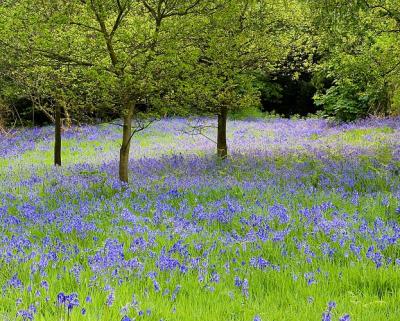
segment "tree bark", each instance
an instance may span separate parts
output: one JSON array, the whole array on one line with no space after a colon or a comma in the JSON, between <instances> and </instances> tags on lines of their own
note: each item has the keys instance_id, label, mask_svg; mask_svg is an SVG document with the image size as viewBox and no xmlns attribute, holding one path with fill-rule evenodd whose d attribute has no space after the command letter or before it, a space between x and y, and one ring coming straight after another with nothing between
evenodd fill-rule
<instances>
[{"instance_id":1,"label":"tree bark","mask_svg":"<svg viewBox=\"0 0 400 321\"><path fill-rule=\"evenodd\" d=\"M71 128L72 126L72 122L71 117L69 113L68 109L65 105L63 109L64 110L65 118L65 125L67 128Z\"/></svg>"},{"instance_id":2,"label":"tree bark","mask_svg":"<svg viewBox=\"0 0 400 321\"><path fill-rule=\"evenodd\" d=\"M123 118L123 135L122 144L120 150L119 173L119 178L122 182L129 183L129 161L130 149L132 133L132 123L134 111L134 105L127 107L126 113Z\"/></svg>"},{"instance_id":3,"label":"tree bark","mask_svg":"<svg viewBox=\"0 0 400 321\"><path fill-rule=\"evenodd\" d=\"M54 165L57 166L61 166L61 145L62 141L61 134L61 106L58 104L56 104L55 109L55 134L54 155Z\"/></svg>"},{"instance_id":4,"label":"tree bark","mask_svg":"<svg viewBox=\"0 0 400 321\"><path fill-rule=\"evenodd\" d=\"M221 107L220 113L218 115L218 126L217 147L217 153L220 158L224 159L227 157L228 153L226 134L227 126L227 117L228 111L226 107Z\"/></svg>"}]
</instances>

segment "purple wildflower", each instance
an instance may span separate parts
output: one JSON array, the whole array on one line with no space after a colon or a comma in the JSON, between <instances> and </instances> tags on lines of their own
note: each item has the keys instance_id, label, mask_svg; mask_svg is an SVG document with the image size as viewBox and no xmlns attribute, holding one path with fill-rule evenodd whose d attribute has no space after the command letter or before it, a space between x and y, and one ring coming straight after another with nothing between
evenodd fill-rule
<instances>
[{"instance_id":1,"label":"purple wildflower","mask_svg":"<svg viewBox=\"0 0 400 321\"><path fill-rule=\"evenodd\" d=\"M115 299L114 292L110 292L107 298L106 303L107 306L110 307L113 305Z\"/></svg>"},{"instance_id":2,"label":"purple wildflower","mask_svg":"<svg viewBox=\"0 0 400 321\"><path fill-rule=\"evenodd\" d=\"M249 297L249 284L247 279L244 279L242 283L242 292L243 294L246 298Z\"/></svg>"}]
</instances>

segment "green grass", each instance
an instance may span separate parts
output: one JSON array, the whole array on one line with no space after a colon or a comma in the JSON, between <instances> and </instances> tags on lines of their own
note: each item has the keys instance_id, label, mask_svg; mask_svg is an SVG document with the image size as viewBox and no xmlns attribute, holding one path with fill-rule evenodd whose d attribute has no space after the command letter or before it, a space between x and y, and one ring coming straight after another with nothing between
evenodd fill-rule
<instances>
[{"instance_id":1,"label":"green grass","mask_svg":"<svg viewBox=\"0 0 400 321\"><path fill-rule=\"evenodd\" d=\"M319 321L329 302L334 300L338 306L331 312L333 321L348 313L353 321L398 321L400 317L400 268L393 261L378 268L366 255L369 246L378 244L383 236L394 237L400 221L397 213L400 179L391 168L398 166L393 157L393 138L397 133L391 129L384 127L369 129L360 128L322 136L315 134L299 139L289 134L290 145L283 153L281 144L270 142L274 153L264 155L245 151L224 163L216 160L199 140L182 145L186 137L157 130L135 137L133 144L131 187L121 187L113 180L119 144L118 139L104 140L68 139L63 141L63 168L52 169L52 146L39 141L35 149L7 159L0 158L0 177L4 178L0 190L0 218L3 224L0 228L0 285L5 286L0 299L0 320L24 320L16 311L27 309L33 303L36 307L35 321L121 320L126 313L132 320L197 321L253 321L256 315L264 321ZM117 240L123 248L124 260L136 259L142 263L142 269L125 268L118 264L100 272L92 271L89 258L97 253L107 256L104 246L109 240ZM187 272L159 270L156 262L163 250L171 249L179 240L186 249L187 257L181 253L172 253L170 257L186 263ZM260 232L262 226L242 223L255 215L267 218L271 233L288 231L282 240L263 240L246 236ZM259 142L280 138L270 127L263 132L251 129L238 133L234 127L229 134L232 144L239 142L242 136L253 137ZM226 222L205 218L193 218L200 205L211 214L233 207L232 219ZM78 294L80 305L70 312L56 303L59 292ZM379 250L386 260L400 258L400 249L397 241ZM262 270L252 267L249 263L253 257L261 257L279 267ZM271 216L273 204L286 209L289 220L281 223L279 216ZM365 225L372 230L378 224L381 217L382 226L374 237L361 234L360 229ZM140 237L152 244L149 248L132 250L134 240ZM245 295L242 288L235 286L235 276L249 281L249 294ZM16 274L24 285L23 289L10 287L6 283ZM366 147L353 160L343 151L350 146L356 150ZM326 233L323 229L335 220L342 221L344 225ZM113 288L115 300L111 307L106 304L108 293L106 286ZM156 279L161 289L158 293L147 273L157 271ZM336 252L331 256L324 255L321 246L326 243ZM359 258L349 250L351 242L362 248ZM322 155L308 151L308 143L317 144ZM21 221L18 225L6 224L5 218L16 217ZM315 221L307 221L302 213L306 210L311 211ZM44 258L51 253L57 256L41 268ZM191 267L191 259L199 259L199 268ZM300 246L307 245L314 255L308 255ZM50 284L48 292L40 284L44 279ZM219 282L211 282L215 271L219 276ZM310 273L315 281L308 283L305 276ZM23 208L28 205L36 208L32 213ZM175 299L172 294L178 285L180 290ZM26 242L19 248L14 246L19 240ZM80 271L77 279L72 271L78 267ZM84 302L87 296L91 296L92 303ZM16 199L5 198L7 193L12 194ZM83 224L93 224L94 229L87 228ZM160 146L167 146L160 154ZM193 163L185 163L191 156ZM132 294L137 302L132 304ZM161 214L159 221L153 219Z\"/></svg>"}]
</instances>

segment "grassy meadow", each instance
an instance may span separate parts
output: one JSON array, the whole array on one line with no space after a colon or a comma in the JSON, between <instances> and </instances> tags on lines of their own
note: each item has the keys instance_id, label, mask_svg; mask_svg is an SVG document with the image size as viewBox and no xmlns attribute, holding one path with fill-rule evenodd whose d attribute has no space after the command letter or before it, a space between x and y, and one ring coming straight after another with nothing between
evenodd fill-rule
<instances>
[{"instance_id":1,"label":"grassy meadow","mask_svg":"<svg viewBox=\"0 0 400 321\"><path fill-rule=\"evenodd\" d=\"M189 121L182 119L162 120L133 138L130 163L131 183L123 186L118 180L118 151L120 144L120 128L109 124L69 129L63 133L63 168L52 167L52 128L21 129L9 137L0 137L0 320L71 321L85 320L118 321L140 320L177 321L399 321L400 314L400 118L366 120L344 125L332 125L328 121L316 119L303 120L269 119L229 121L228 126L229 158L223 162L215 156L215 143L203 136L190 136L184 133ZM210 127L205 135L213 139L217 130Z\"/></svg>"}]
</instances>

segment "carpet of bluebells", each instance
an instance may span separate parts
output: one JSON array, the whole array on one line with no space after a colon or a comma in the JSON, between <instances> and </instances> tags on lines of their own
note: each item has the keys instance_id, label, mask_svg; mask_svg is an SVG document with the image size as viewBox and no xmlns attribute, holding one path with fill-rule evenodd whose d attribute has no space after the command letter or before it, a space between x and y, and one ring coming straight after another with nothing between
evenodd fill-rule
<instances>
[{"instance_id":1,"label":"carpet of bluebells","mask_svg":"<svg viewBox=\"0 0 400 321\"><path fill-rule=\"evenodd\" d=\"M52 168L52 128L21 129L0 140L0 320L72 321L79 320L124 321L134 320L287 321L399 321L400 314L400 118L372 119L339 126L320 119L298 120L272 119L228 122L228 137L231 155L225 162L215 158L215 144L202 135L190 136L184 133L189 121L182 119L171 119L158 122L150 129L135 136L132 142L131 183L123 186L117 179L120 128L111 124L73 128L63 133L63 168ZM215 137L215 128L207 127L205 136Z\"/></svg>"}]
</instances>

